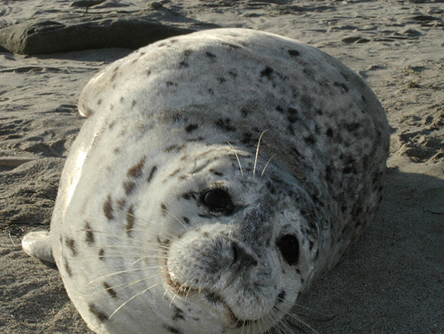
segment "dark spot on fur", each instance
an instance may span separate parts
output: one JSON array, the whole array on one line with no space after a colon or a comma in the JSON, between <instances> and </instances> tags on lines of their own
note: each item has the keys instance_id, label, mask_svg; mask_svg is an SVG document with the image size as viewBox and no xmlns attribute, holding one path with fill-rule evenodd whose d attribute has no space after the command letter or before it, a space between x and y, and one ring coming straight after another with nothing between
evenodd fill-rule
<instances>
[{"instance_id":1,"label":"dark spot on fur","mask_svg":"<svg viewBox=\"0 0 445 335\"><path fill-rule=\"evenodd\" d=\"M120 102L123 103L125 99L123 96L122 97L121 95Z\"/></svg>"},{"instance_id":2,"label":"dark spot on fur","mask_svg":"<svg viewBox=\"0 0 445 335\"><path fill-rule=\"evenodd\" d=\"M160 237L161 236L157 236L157 242L162 245L167 246L170 244L170 240L168 239L164 240L163 242Z\"/></svg>"},{"instance_id":3,"label":"dark spot on fur","mask_svg":"<svg viewBox=\"0 0 445 335\"><path fill-rule=\"evenodd\" d=\"M303 107L303 110L308 110L312 109L313 105L312 103L312 99L311 97L307 95L303 95L301 98L301 103Z\"/></svg>"},{"instance_id":4,"label":"dark spot on fur","mask_svg":"<svg viewBox=\"0 0 445 335\"><path fill-rule=\"evenodd\" d=\"M183 221L187 224L190 224L190 219L186 217L182 217Z\"/></svg>"},{"instance_id":5,"label":"dark spot on fur","mask_svg":"<svg viewBox=\"0 0 445 335\"><path fill-rule=\"evenodd\" d=\"M296 154L299 158L304 159L299 151L294 146L293 148L292 146L291 151Z\"/></svg>"},{"instance_id":6,"label":"dark spot on fur","mask_svg":"<svg viewBox=\"0 0 445 335\"><path fill-rule=\"evenodd\" d=\"M108 319L108 318L103 312L99 311L95 305L93 304L89 304L89 311L96 316L97 319L101 322L107 321Z\"/></svg>"},{"instance_id":7,"label":"dark spot on fur","mask_svg":"<svg viewBox=\"0 0 445 335\"><path fill-rule=\"evenodd\" d=\"M229 75L233 78L235 78L239 75L238 74L232 71L229 71Z\"/></svg>"},{"instance_id":8,"label":"dark spot on fur","mask_svg":"<svg viewBox=\"0 0 445 335\"><path fill-rule=\"evenodd\" d=\"M333 179L332 170L331 166L327 165L329 166L326 166L325 171L326 179L328 182L328 183L332 184L334 180Z\"/></svg>"},{"instance_id":9,"label":"dark spot on fur","mask_svg":"<svg viewBox=\"0 0 445 335\"><path fill-rule=\"evenodd\" d=\"M120 210L122 210L124 207L126 203L126 198L122 198L118 200L117 199L117 203Z\"/></svg>"},{"instance_id":10,"label":"dark spot on fur","mask_svg":"<svg viewBox=\"0 0 445 335\"><path fill-rule=\"evenodd\" d=\"M104 259L104 250L105 249L101 248L98 253L99 257L99 258L102 262Z\"/></svg>"},{"instance_id":11,"label":"dark spot on fur","mask_svg":"<svg viewBox=\"0 0 445 335\"><path fill-rule=\"evenodd\" d=\"M147 179L147 182L151 182L152 179L155 172L156 172L157 168L156 164L155 166L153 166Z\"/></svg>"},{"instance_id":12,"label":"dark spot on fur","mask_svg":"<svg viewBox=\"0 0 445 335\"><path fill-rule=\"evenodd\" d=\"M223 83L227 81L226 80L224 77L219 77L217 78L219 83Z\"/></svg>"},{"instance_id":13,"label":"dark spot on fur","mask_svg":"<svg viewBox=\"0 0 445 335\"><path fill-rule=\"evenodd\" d=\"M134 181L125 181L123 184L123 185L126 195L129 195L133 190L136 184Z\"/></svg>"},{"instance_id":14,"label":"dark spot on fur","mask_svg":"<svg viewBox=\"0 0 445 335\"><path fill-rule=\"evenodd\" d=\"M326 132L326 134L327 136L332 138L333 136L333 132L332 128L328 128Z\"/></svg>"},{"instance_id":15,"label":"dark spot on fur","mask_svg":"<svg viewBox=\"0 0 445 335\"><path fill-rule=\"evenodd\" d=\"M288 117L287 118L290 123L294 123L299 120L299 117L296 115L288 115Z\"/></svg>"},{"instance_id":16,"label":"dark spot on fur","mask_svg":"<svg viewBox=\"0 0 445 335\"><path fill-rule=\"evenodd\" d=\"M151 70L148 70L147 69L146 74L147 77L151 75Z\"/></svg>"},{"instance_id":17,"label":"dark spot on fur","mask_svg":"<svg viewBox=\"0 0 445 335\"><path fill-rule=\"evenodd\" d=\"M110 220L114 219L114 215L113 210L111 197L112 196L108 195L107 199L105 202L103 206L103 210L106 217Z\"/></svg>"},{"instance_id":18,"label":"dark spot on fur","mask_svg":"<svg viewBox=\"0 0 445 335\"><path fill-rule=\"evenodd\" d=\"M361 98L363 102L366 102L366 99L364 95L361 95Z\"/></svg>"},{"instance_id":19,"label":"dark spot on fur","mask_svg":"<svg viewBox=\"0 0 445 335\"><path fill-rule=\"evenodd\" d=\"M231 49L237 49L241 47L230 43L224 42L222 42L221 45L228 47Z\"/></svg>"},{"instance_id":20,"label":"dark spot on fur","mask_svg":"<svg viewBox=\"0 0 445 335\"><path fill-rule=\"evenodd\" d=\"M189 67L189 64L187 62L183 61L182 60L179 64L180 69L181 68L185 68Z\"/></svg>"},{"instance_id":21,"label":"dark spot on fur","mask_svg":"<svg viewBox=\"0 0 445 335\"><path fill-rule=\"evenodd\" d=\"M75 240L72 239L68 237L65 237L65 243L67 247L71 250L72 254L72 256L76 256L77 255L76 244Z\"/></svg>"},{"instance_id":22,"label":"dark spot on fur","mask_svg":"<svg viewBox=\"0 0 445 335\"><path fill-rule=\"evenodd\" d=\"M171 82L172 81L167 81L166 84L167 87L176 86L177 86L177 83Z\"/></svg>"},{"instance_id":23,"label":"dark spot on fur","mask_svg":"<svg viewBox=\"0 0 445 335\"><path fill-rule=\"evenodd\" d=\"M314 136L310 135L310 136L304 138L305 142L311 145L315 144L316 142L316 140Z\"/></svg>"},{"instance_id":24,"label":"dark spot on fur","mask_svg":"<svg viewBox=\"0 0 445 335\"><path fill-rule=\"evenodd\" d=\"M280 106L276 106L275 108L278 112L283 113L284 113L284 109Z\"/></svg>"},{"instance_id":25,"label":"dark spot on fur","mask_svg":"<svg viewBox=\"0 0 445 335\"><path fill-rule=\"evenodd\" d=\"M241 110L241 114L245 119L250 113L251 115L251 111L246 108L242 108Z\"/></svg>"},{"instance_id":26,"label":"dark spot on fur","mask_svg":"<svg viewBox=\"0 0 445 335\"><path fill-rule=\"evenodd\" d=\"M231 120L228 118L224 119L217 119L219 120L215 121L215 125L219 128L223 129L227 131L236 131L236 129L235 127L231 125Z\"/></svg>"},{"instance_id":27,"label":"dark spot on fur","mask_svg":"<svg viewBox=\"0 0 445 335\"><path fill-rule=\"evenodd\" d=\"M196 124L190 124L185 127L185 131L189 133L197 129L198 127L198 125Z\"/></svg>"},{"instance_id":28,"label":"dark spot on fur","mask_svg":"<svg viewBox=\"0 0 445 335\"><path fill-rule=\"evenodd\" d=\"M67 259L64 259L64 266L67 273L69 277L72 277L72 272L71 267L70 267L68 262Z\"/></svg>"},{"instance_id":29,"label":"dark spot on fur","mask_svg":"<svg viewBox=\"0 0 445 335\"><path fill-rule=\"evenodd\" d=\"M285 301L286 295L286 291L282 290L277 296L275 303L275 306L279 306L278 305L283 303Z\"/></svg>"},{"instance_id":30,"label":"dark spot on fur","mask_svg":"<svg viewBox=\"0 0 445 335\"><path fill-rule=\"evenodd\" d=\"M182 333L179 329L168 325L164 325L164 328L171 333L176 334L182 334Z\"/></svg>"},{"instance_id":31,"label":"dark spot on fur","mask_svg":"<svg viewBox=\"0 0 445 335\"><path fill-rule=\"evenodd\" d=\"M216 57L216 55L210 52L206 52L205 54L208 58L213 59L217 58Z\"/></svg>"},{"instance_id":32,"label":"dark spot on fur","mask_svg":"<svg viewBox=\"0 0 445 335\"><path fill-rule=\"evenodd\" d=\"M98 99L97 104L98 105L100 105L102 103L102 99Z\"/></svg>"},{"instance_id":33,"label":"dark spot on fur","mask_svg":"<svg viewBox=\"0 0 445 335\"><path fill-rule=\"evenodd\" d=\"M345 128L350 132L352 132L356 130L362 126L360 124L356 122L351 122L353 123L349 123L345 124Z\"/></svg>"},{"instance_id":34,"label":"dark spot on fur","mask_svg":"<svg viewBox=\"0 0 445 335\"><path fill-rule=\"evenodd\" d=\"M168 210L166 205L163 203L161 203L161 205L162 215L165 216L168 214Z\"/></svg>"},{"instance_id":35,"label":"dark spot on fur","mask_svg":"<svg viewBox=\"0 0 445 335\"><path fill-rule=\"evenodd\" d=\"M188 49L187 49L183 51L183 55L187 57L191 55L193 52L192 50Z\"/></svg>"},{"instance_id":36,"label":"dark spot on fur","mask_svg":"<svg viewBox=\"0 0 445 335\"><path fill-rule=\"evenodd\" d=\"M207 166L209 162L206 162L206 163L196 167L192 170L191 169L190 174L195 174L201 171Z\"/></svg>"},{"instance_id":37,"label":"dark spot on fur","mask_svg":"<svg viewBox=\"0 0 445 335\"><path fill-rule=\"evenodd\" d=\"M355 167L351 166L348 166L346 167L341 171L345 174L357 174L357 171Z\"/></svg>"},{"instance_id":38,"label":"dark spot on fur","mask_svg":"<svg viewBox=\"0 0 445 335\"><path fill-rule=\"evenodd\" d=\"M139 177L141 173L145 163L146 157L143 157L139 162L128 170L127 175L127 176L132 177Z\"/></svg>"},{"instance_id":39,"label":"dark spot on fur","mask_svg":"<svg viewBox=\"0 0 445 335\"><path fill-rule=\"evenodd\" d=\"M174 313L175 313L172 319L174 321L178 320L179 319L183 320L185 319L184 314L184 312L179 308L175 306L174 307Z\"/></svg>"},{"instance_id":40,"label":"dark spot on fur","mask_svg":"<svg viewBox=\"0 0 445 335\"><path fill-rule=\"evenodd\" d=\"M288 52L289 56L294 58L300 56L300 52L296 50L288 50Z\"/></svg>"},{"instance_id":41,"label":"dark spot on fur","mask_svg":"<svg viewBox=\"0 0 445 335\"><path fill-rule=\"evenodd\" d=\"M116 298L117 296L117 294L115 290L111 288L111 287L107 282L103 282L103 285L108 294L111 294L109 295L113 298Z\"/></svg>"},{"instance_id":42,"label":"dark spot on fur","mask_svg":"<svg viewBox=\"0 0 445 335\"><path fill-rule=\"evenodd\" d=\"M178 169L176 170L168 176L171 177L169 178L173 177L178 174L181 170L182 169ZM168 180L163 181L165 182Z\"/></svg>"},{"instance_id":43,"label":"dark spot on fur","mask_svg":"<svg viewBox=\"0 0 445 335\"><path fill-rule=\"evenodd\" d=\"M132 109L136 104L136 100L133 99L131 105Z\"/></svg>"},{"instance_id":44,"label":"dark spot on fur","mask_svg":"<svg viewBox=\"0 0 445 335\"><path fill-rule=\"evenodd\" d=\"M165 151L166 152L170 152L174 150L178 152L183 149L186 145L187 144L182 144L180 145L172 145L166 148Z\"/></svg>"},{"instance_id":45,"label":"dark spot on fur","mask_svg":"<svg viewBox=\"0 0 445 335\"><path fill-rule=\"evenodd\" d=\"M273 183L272 183L269 181L267 181L266 184L266 186L271 194L276 194L276 188Z\"/></svg>"},{"instance_id":46,"label":"dark spot on fur","mask_svg":"<svg viewBox=\"0 0 445 335\"><path fill-rule=\"evenodd\" d=\"M197 199L196 194L195 192L189 192L182 194L182 198L184 198L186 200L194 199L195 200Z\"/></svg>"},{"instance_id":47,"label":"dark spot on fur","mask_svg":"<svg viewBox=\"0 0 445 335\"><path fill-rule=\"evenodd\" d=\"M86 222L85 225L85 231L86 235L85 240L88 245L94 244L95 240L93 232L89 223L90 222Z\"/></svg>"},{"instance_id":48,"label":"dark spot on fur","mask_svg":"<svg viewBox=\"0 0 445 335\"><path fill-rule=\"evenodd\" d=\"M224 174L220 172L213 169L209 169L209 173L210 172L217 176L223 176Z\"/></svg>"},{"instance_id":49,"label":"dark spot on fur","mask_svg":"<svg viewBox=\"0 0 445 335\"><path fill-rule=\"evenodd\" d=\"M271 80L271 76L274 71L273 69L268 66L266 66L261 72L261 77L266 77L270 80Z\"/></svg>"},{"instance_id":50,"label":"dark spot on fur","mask_svg":"<svg viewBox=\"0 0 445 335\"><path fill-rule=\"evenodd\" d=\"M248 132L245 133L243 133L243 138L241 139L241 143L245 144L249 144L256 141L254 139L252 133Z\"/></svg>"},{"instance_id":51,"label":"dark spot on fur","mask_svg":"<svg viewBox=\"0 0 445 335\"><path fill-rule=\"evenodd\" d=\"M131 205L127 212L126 219L127 220L126 231L127 236L132 237L131 235L135 220L134 211L133 205Z\"/></svg>"},{"instance_id":52,"label":"dark spot on fur","mask_svg":"<svg viewBox=\"0 0 445 335\"><path fill-rule=\"evenodd\" d=\"M344 83L334 82L334 86L342 88L342 93L345 93L349 91L348 85L347 87Z\"/></svg>"},{"instance_id":53,"label":"dark spot on fur","mask_svg":"<svg viewBox=\"0 0 445 335\"><path fill-rule=\"evenodd\" d=\"M208 301L212 303L217 304L223 303L223 302L220 298L220 297L216 295L216 294L212 292L205 295L205 297Z\"/></svg>"}]
</instances>

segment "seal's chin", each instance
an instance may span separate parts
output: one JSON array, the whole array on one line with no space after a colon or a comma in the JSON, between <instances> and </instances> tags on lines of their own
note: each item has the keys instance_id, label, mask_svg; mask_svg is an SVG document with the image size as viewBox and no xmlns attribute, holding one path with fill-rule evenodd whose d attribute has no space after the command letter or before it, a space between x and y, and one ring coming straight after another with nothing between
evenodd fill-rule
<instances>
[{"instance_id":1,"label":"seal's chin","mask_svg":"<svg viewBox=\"0 0 445 335\"><path fill-rule=\"evenodd\" d=\"M213 292L208 289L199 290L195 288L189 287L179 282L174 278L175 276L173 273L167 270L166 275L167 283L173 293L178 296L186 298L186 299L195 295L203 295L207 296L207 298L224 305L224 306L227 311L227 316L230 328L237 328L250 327L262 320L262 318L256 319L248 319L237 316L227 302L223 298L222 296L217 293Z\"/></svg>"}]
</instances>

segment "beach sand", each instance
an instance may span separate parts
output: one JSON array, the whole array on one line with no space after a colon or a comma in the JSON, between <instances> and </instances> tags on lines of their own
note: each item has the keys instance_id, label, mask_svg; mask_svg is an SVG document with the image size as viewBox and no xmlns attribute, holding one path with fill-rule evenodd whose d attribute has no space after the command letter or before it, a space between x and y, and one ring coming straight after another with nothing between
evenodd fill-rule
<instances>
[{"instance_id":1,"label":"beach sand","mask_svg":"<svg viewBox=\"0 0 445 335\"><path fill-rule=\"evenodd\" d=\"M294 38L319 48L337 58L362 76L376 93L386 110L392 130L391 153L383 201L377 218L358 243L334 269L314 285L310 292L300 300L295 312L311 328L295 321L294 332L347 333L443 333L444 329L443 150L443 81L444 65L443 3L436 1L253 1L169 0L161 2L164 6L190 18L227 27L242 27L262 30ZM84 120L77 113L77 99L84 85L96 72L109 63L126 55L133 50L115 48L90 50L35 56L16 55L8 52L0 53L0 333L86 333L90 332L68 299L57 271L25 255L20 246L21 237L28 231L48 229L61 171L68 151ZM86 11L81 8L70 7L71 1L22 0L18 1L4 1L0 10L0 25L10 25L32 17L52 19L63 13L75 13L80 16L117 10L131 12L145 8L150 1L107 1Z\"/></svg>"}]
</instances>

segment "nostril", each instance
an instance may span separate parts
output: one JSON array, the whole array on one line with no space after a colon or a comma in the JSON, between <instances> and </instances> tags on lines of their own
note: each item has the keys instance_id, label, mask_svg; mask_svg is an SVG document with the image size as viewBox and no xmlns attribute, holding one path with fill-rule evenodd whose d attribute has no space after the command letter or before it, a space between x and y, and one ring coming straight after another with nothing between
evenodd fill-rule
<instances>
[{"instance_id":1,"label":"nostril","mask_svg":"<svg viewBox=\"0 0 445 335\"><path fill-rule=\"evenodd\" d=\"M249 266L257 266L258 262L254 256L250 254L247 250L234 241L232 244L233 257L231 266L238 264L238 266L248 267Z\"/></svg>"}]
</instances>

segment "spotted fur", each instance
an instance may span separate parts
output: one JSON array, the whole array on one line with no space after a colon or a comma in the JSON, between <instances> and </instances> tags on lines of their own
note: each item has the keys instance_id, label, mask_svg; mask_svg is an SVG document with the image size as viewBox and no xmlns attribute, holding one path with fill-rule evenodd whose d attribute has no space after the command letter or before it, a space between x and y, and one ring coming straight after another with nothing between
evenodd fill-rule
<instances>
[{"instance_id":1,"label":"spotted fur","mask_svg":"<svg viewBox=\"0 0 445 335\"><path fill-rule=\"evenodd\" d=\"M262 332L269 330L288 314L300 295L309 288L315 279L334 266L374 217L381 198L382 180L388 153L389 129L383 109L374 94L358 76L335 59L314 48L277 35L242 29L217 29L169 39L147 46L105 68L88 83L79 100L79 112L88 118L72 148L64 169L51 226L52 253L60 271L68 294L91 329L97 332L133 333Z\"/></svg>"}]
</instances>

